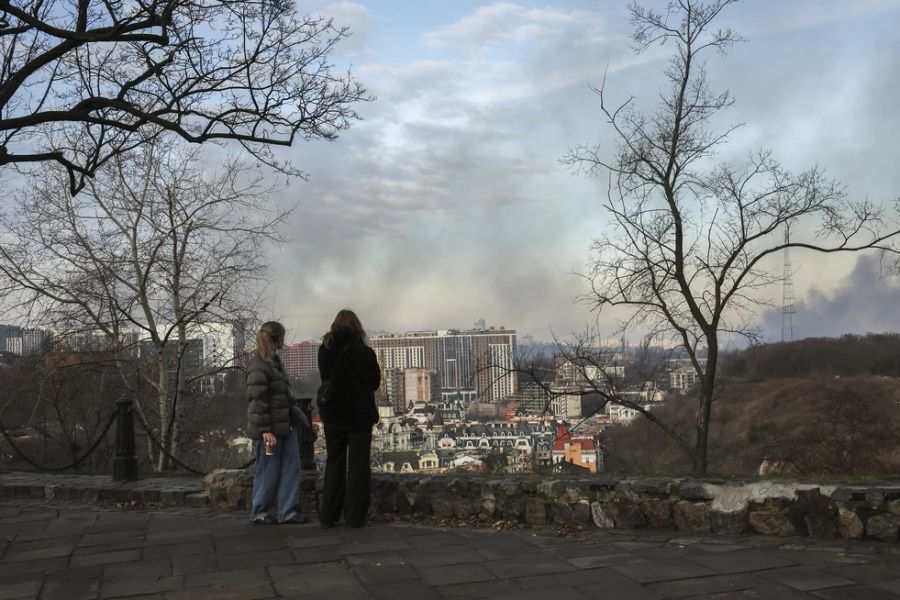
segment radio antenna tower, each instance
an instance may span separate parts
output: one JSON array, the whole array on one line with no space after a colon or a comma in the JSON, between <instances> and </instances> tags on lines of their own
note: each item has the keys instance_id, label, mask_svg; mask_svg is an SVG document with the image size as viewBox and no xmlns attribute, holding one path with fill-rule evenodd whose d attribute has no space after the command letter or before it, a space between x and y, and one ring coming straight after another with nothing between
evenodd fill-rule
<instances>
[{"instance_id":1,"label":"radio antenna tower","mask_svg":"<svg viewBox=\"0 0 900 600\"><path fill-rule=\"evenodd\" d=\"M794 323L794 318L795 312L792 275L792 266L788 244L790 243L790 227L788 226L785 231L784 265L783 276L783 293L782 316L782 342L793 342L797 336L797 328Z\"/></svg>"}]
</instances>

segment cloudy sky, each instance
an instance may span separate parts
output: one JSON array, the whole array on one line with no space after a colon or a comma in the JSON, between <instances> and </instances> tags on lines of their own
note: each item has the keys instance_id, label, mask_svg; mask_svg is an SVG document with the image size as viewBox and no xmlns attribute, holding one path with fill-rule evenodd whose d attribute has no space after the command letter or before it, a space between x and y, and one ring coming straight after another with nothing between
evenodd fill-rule
<instances>
[{"instance_id":1,"label":"cloudy sky","mask_svg":"<svg viewBox=\"0 0 900 600\"><path fill-rule=\"evenodd\" d=\"M310 143L291 149L292 157L309 175L309 181L293 183L285 194L300 204L288 228L291 242L273 252L275 276L260 316L283 319L295 340L320 336L339 307L354 307L370 330L404 331L413 329L467 327L480 318L544 340L580 329L594 317L574 299L586 289L575 273L585 270L590 243L607 225L599 205L605 182L571 174L558 160L575 144L613 142L590 88L607 70L607 87L613 98L652 101L661 86L666 47L636 57L629 46L630 28L625 0L547 0L543 2L484 2L464 0L300 2L302 11L328 14L354 31L334 59L348 65L377 99L359 109L364 118L334 143ZM847 186L848 197L887 200L900 196L900 0L751 0L728 10L719 23L737 28L748 40L708 66L716 86L730 89L738 100L726 118L746 123L723 152L730 157L768 147L788 168L800 170L816 163ZM900 329L900 286L873 261L794 254L795 290L801 336ZM780 315L759 315L770 340L780 337ZM600 315L601 325L613 326L613 316ZM781 300L780 286L771 297Z\"/></svg>"}]
</instances>

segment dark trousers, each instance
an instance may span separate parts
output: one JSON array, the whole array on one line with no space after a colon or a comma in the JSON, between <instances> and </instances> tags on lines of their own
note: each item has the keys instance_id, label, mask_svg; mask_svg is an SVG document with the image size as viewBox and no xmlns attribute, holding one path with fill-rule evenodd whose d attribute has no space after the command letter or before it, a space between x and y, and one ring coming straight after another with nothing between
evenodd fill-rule
<instances>
[{"instance_id":1,"label":"dark trousers","mask_svg":"<svg viewBox=\"0 0 900 600\"><path fill-rule=\"evenodd\" d=\"M369 506L371 486L370 453L372 433L370 427L364 430L346 431L331 428L325 425L325 432L327 456L320 513L320 522L325 525L331 525L340 519L342 512L346 524L351 527L359 527L364 526Z\"/></svg>"}]
</instances>

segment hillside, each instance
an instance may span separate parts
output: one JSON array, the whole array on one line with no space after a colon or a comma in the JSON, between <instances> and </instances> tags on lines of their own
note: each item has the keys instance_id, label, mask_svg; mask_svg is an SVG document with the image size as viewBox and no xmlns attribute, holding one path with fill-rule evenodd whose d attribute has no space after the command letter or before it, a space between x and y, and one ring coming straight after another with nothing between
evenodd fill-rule
<instances>
[{"instance_id":1,"label":"hillside","mask_svg":"<svg viewBox=\"0 0 900 600\"><path fill-rule=\"evenodd\" d=\"M884 476L900 473L900 378L882 376L771 378L759 380L723 378L720 395L713 409L710 439L710 473L733 476L757 475L765 460L768 471L787 475ZM611 470L650 472L689 472L690 465L676 444L655 426L639 418L629 426L608 431L606 442L609 450L606 466ZM675 424L692 441L697 398L687 395L667 402L658 412L667 422Z\"/></svg>"},{"instance_id":2,"label":"hillside","mask_svg":"<svg viewBox=\"0 0 900 600\"><path fill-rule=\"evenodd\" d=\"M837 338L810 338L794 342L761 345L724 355L721 365L721 373L726 376L754 380L793 377L882 375L892 377L900 377L900 334L848 335Z\"/></svg>"}]
</instances>

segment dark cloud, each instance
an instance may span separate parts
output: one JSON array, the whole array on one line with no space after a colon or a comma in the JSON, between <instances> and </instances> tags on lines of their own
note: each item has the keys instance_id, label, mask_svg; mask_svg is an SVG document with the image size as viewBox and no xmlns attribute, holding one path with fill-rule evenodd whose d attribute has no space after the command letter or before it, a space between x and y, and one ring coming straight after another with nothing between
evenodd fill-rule
<instances>
[{"instance_id":1,"label":"dark cloud","mask_svg":"<svg viewBox=\"0 0 900 600\"><path fill-rule=\"evenodd\" d=\"M826 291L814 287L796 302L795 322L800 338L828 336L838 336L846 333L889 332L900 332L900 279L892 269L891 258L882 258L878 253L859 255L853 270L832 290ZM768 342L781 340L782 314L780 310L770 310L763 316L764 333Z\"/></svg>"}]
</instances>

